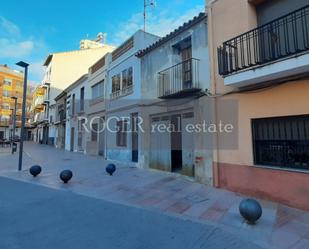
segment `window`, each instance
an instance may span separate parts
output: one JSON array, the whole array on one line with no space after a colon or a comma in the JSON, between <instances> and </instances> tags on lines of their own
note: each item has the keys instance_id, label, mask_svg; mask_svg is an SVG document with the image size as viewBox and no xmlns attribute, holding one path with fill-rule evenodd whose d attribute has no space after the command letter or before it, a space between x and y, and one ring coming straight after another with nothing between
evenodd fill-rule
<instances>
[{"instance_id":1,"label":"window","mask_svg":"<svg viewBox=\"0 0 309 249\"><path fill-rule=\"evenodd\" d=\"M122 89L125 89L133 85L133 71L132 67L131 67L127 69L122 72Z\"/></svg>"},{"instance_id":2,"label":"window","mask_svg":"<svg viewBox=\"0 0 309 249\"><path fill-rule=\"evenodd\" d=\"M128 69L124 70L122 72L122 89L127 88L128 82Z\"/></svg>"},{"instance_id":3,"label":"window","mask_svg":"<svg viewBox=\"0 0 309 249\"><path fill-rule=\"evenodd\" d=\"M80 111L84 111L84 88L83 86L80 90Z\"/></svg>"},{"instance_id":4,"label":"window","mask_svg":"<svg viewBox=\"0 0 309 249\"><path fill-rule=\"evenodd\" d=\"M120 74L118 74L112 77L112 93L114 93L120 91L120 83L121 81Z\"/></svg>"},{"instance_id":5,"label":"window","mask_svg":"<svg viewBox=\"0 0 309 249\"><path fill-rule=\"evenodd\" d=\"M12 80L10 79L4 79L3 83L5 84L3 85L11 86L12 84Z\"/></svg>"},{"instance_id":6,"label":"window","mask_svg":"<svg viewBox=\"0 0 309 249\"><path fill-rule=\"evenodd\" d=\"M6 115L1 115L0 117L0 121L9 121L10 120L10 116Z\"/></svg>"},{"instance_id":7,"label":"window","mask_svg":"<svg viewBox=\"0 0 309 249\"><path fill-rule=\"evenodd\" d=\"M92 86L92 99L96 99L104 96L104 80Z\"/></svg>"},{"instance_id":8,"label":"window","mask_svg":"<svg viewBox=\"0 0 309 249\"><path fill-rule=\"evenodd\" d=\"M83 119L79 119L78 122L78 131L82 132L82 131L86 130L84 128L85 122L85 118L81 118Z\"/></svg>"},{"instance_id":9,"label":"window","mask_svg":"<svg viewBox=\"0 0 309 249\"><path fill-rule=\"evenodd\" d=\"M17 83L16 81L16 87L21 88L23 88L23 83L18 81ZM30 91L32 89L29 88L28 90Z\"/></svg>"},{"instance_id":10,"label":"window","mask_svg":"<svg viewBox=\"0 0 309 249\"><path fill-rule=\"evenodd\" d=\"M129 86L133 85L133 69L131 66L128 70L128 81L127 86Z\"/></svg>"},{"instance_id":11,"label":"window","mask_svg":"<svg viewBox=\"0 0 309 249\"><path fill-rule=\"evenodd\" d=\"M75 115L75 94L73 94L72 97L72 101L71 105L72 115Z\"/></svg>"},{"instance_id":12,"label":"window","mask_svg":"<svg viewBox=\"0 0 309 249\"><path fill-rule=\"evenodd\" d=\"M6 90L3 90L3 94L1 94L5 97L10 97L10 92Z\"/></svg>"},{"instance_id":13,"label":"window","mask_svg":"<svg viewBox=\"0 0 309 249\"><path fill-rule=\"evenodd\" d=\"M252 120L253 145L254 151L254 160L257 165L271 166L292 169L298 169L309 170L309 115L303 115L299 116L294 116L270 118L256 119Z\"/></svg>"},{"instance_id":14,"label":"window","mask_svg":"<svg viewBox=\"0 0 309 249\"><path fill-rule=\"evenodd\" d=\"M7 103L3 103L2 105L2 109L7 110L11 109L10 108L10 105Z\"/></svg>"},{"instance_id":15,"label":"window","mask_svg":"<svg viewBox=\"0 0 309 249\"><path fill-rule=\"evenodd\" d=\"M97 140L98 126L98 124L97 123L93 123L91 129L92 127L91 132L91 141L96 142Z\"/></svg>"},{"instance_id":16,"label":"window","mask_svg":"<svg viewBox=\"0 0 309 249\"><path fill-rule=\"evenodd\" d=\"M123 120L121 121L117 121L117 127L116 142L117 146L122 147L126 147L127 145L127 121Z\"/></svg>"}]
</instances>

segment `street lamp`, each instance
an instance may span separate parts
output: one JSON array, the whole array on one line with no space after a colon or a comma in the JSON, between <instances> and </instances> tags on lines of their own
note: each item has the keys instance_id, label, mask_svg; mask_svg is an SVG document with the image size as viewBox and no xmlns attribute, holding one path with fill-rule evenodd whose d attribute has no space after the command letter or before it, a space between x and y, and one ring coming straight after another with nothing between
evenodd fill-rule
<instances>
[{"instance_id":1,"label":"street lamp","mask_svg":"<svg viewBox=\"0 0 309 249\"><path fill-rule=\"evenodd\" d=\"M27 88L27 84L28 66L30 65L22 61L19 62L15 64L23 68L24 68L24 75L23 94L22 109L21 128L20 142L19 159L18 170L20 171L22 170L22 166L23 148L23 144L25 129L24 125L25 127L26 105L26 100Z\"/></svg>"},{"instance_id":2,"label":"street lamp","mask_svg":"<svg viewBox=\"0 0 309 249\"><path fill-rule=\"evenodd\" d=\"M14 96L10 98L14 100L14 106L13 121L13 131L12 146L12 154L14 154L15 150L14 151L14 146L13 146L15 142L14 143L15 138L16 122L16 115L17 101L17 97Z\"/></svg>"}]
</instances>

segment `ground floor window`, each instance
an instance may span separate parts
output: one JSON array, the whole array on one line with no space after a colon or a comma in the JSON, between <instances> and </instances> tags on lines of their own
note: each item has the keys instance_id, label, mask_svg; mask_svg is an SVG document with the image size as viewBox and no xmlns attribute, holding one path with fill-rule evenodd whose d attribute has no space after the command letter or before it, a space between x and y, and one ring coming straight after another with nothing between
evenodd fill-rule
<instances>
[{"instance_id":1,"label":"ground floor window","mask_svg":"<svg viewBox=\"0 0 309 249\"><path fill-rule=\"evenodd\" d=\"M293 116L269 118L255 119L252 120L253 146L254 158L255 164L259 165L272 166L293 169L309 170L309 115L300 115L298 116Z\"/></svg>"},{"instance_id":2,"label":"ground floor window","mask_svg":"<svg viewBox=\"0 0 309 249\"><path fill-rule=\"evenodd\" d=\"M116 143L118 147L126 147L127 145L127 125L128 125L126 120L121 120L123 121L117 121L117 130L116 139Z\"/></svg>"}]
</instances>

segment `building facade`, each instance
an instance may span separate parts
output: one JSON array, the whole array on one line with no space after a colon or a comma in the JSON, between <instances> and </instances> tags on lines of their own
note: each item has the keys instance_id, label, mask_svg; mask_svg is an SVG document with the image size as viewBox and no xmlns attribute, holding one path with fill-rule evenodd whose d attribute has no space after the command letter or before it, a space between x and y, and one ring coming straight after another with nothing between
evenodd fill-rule
<instances>
[{"instance_id":1,"label":"building facade","mask_svg":"<svg viewBox=\"0 0 309 249\"><path fill-rule=\"evenodd\" d=\"M56 104L55 123L54 123L56 127L56 136L55 147L60 149L64 149L65 148L66 128L66 124L67 104L67 94L64 90L62 93L58 95L55 99Z\"/></svg>"},{"instance_id":2,"label":"building facade","mask_svg":"<svg viewBox=\"0 0 309 249\"><path fill-rule=\"evenodd\" d=\"M85 74L63 91L67 94L66 101L67 110L66 117L66 130L65 149L71 151L84 153L86 148L86 133L84 127L84 119L86 111L87 106L87 102L85 100L85 89L88 82L88 74Z\"/></svg>"},{"instance_id":3,"label":"building facade","mask_svg":"<svg viewBox=\"0 0 309 249\"><path fill-rule=\"evenodd\" d=\"M148 167L172 172L176 172L193 177L200 182L212 184L212 150L211 146L212 136L202 132L194 132L188 131L187 127L193 127L204 120L210 122L211 103L204 91L210 88L210 80L208 46L207 14L201 13L157 42L140 51L137 55L141 60L142 84L141 93L144 104L142 114L143 128L141 157L144 167Z\"/></svg>"},{"instance_id":4,"label":"building facade","mask_svg":"<svg viewBox=\"0 0 309 249\"><path fill-rule=\"evenodd\" d=\"M133 128L130 124L133 119L134 121L140 112L141 108L138 106L142 98L141 93L141 59L135 56L137 52L145 48L159 39L157 36L139 30L131 37L117 48L111 54L111 59L108 68L107 74L108 82L106 86L107 102L106 104L107 114L105 118L108 129L106 135L106 155L107 159L123 162L132 162L141 166L138 156L141 149L141 131L131 132Z\"/></svg>"},{"instance_id":5,"label":"building facade","mask_svg":"<svg viewBox=\"0 0 309 249\"><path fill-rule=\"evenodd\" d=\"M13 126L13 118L14 114L15 102L14 98L16 98L16 125L15 136L20 137L20 132L22 109L23 87L23 75L20 71L14 70L10 68L6 65L0 65L0 139L4 140L8 140L12 138ZM28 120L31 118L29 110L32 100L33 86L28 83L26 105L26 127L28 127ZM26 132L26 139L28 139L28 132Z\"/></svg>"},{"instance_id":6,"label":"building facade","mask_svg":"<svg viewBox=\"0 0 309 249\"><path fill-rule=\"evenodd\" d=\"M106 90L108 82L107 72L111 58L111 54L109 52L99 60L93 65L89 68L88 77L88 83L86 86L85 91L87 107L85 124L87 128L86 137L86 153L90 155L98 155L106 158L106 131L103 127L105 120L106 116L106 112L107 92Z\"/></svg>"},{"instance_id":7,"label":"building facade","mask_svg":"<svg viewBox=\"0 0 309 249\"><path fill-rule=\"evenodd\" d=\"M57 124L54 123L57 115L57 107L55 99L66 88L83 75L88 72L88 68L100 58L107 53L113 51L114 47L106 44L98 43L100 42L82 40L80 50L49 54L44 63L45 68L45 74L41 84L43 88L48 84L48 99L45 100L46 106L43 110L47 116L47 128L34 124L35 128L33 130L33 134L43 134L47 133L47 144L54 145L57 139L56 134L57 128Z\"/></svg>"},{"instance_id":8,"label":"building facade","mask_svg":"<svg viewBox=\"0 0 309 249\"><path fill-rule=\"evenodd\" d=\"M309 210L309 204L308 200L309 188L308 174L309 170L309 58L309 25L309 10L308 1L274 0L269 1L257 0L211 0L206 2L209 18L209 42L210 46L212 95L218 96L215 101L221 101L232 100L238 102L238 110L236 114L238 118L238 140L233 149L220 149L220 134L216 138L218 143L214 153L214 180L216 186L250 195L282 202L289 205Z\"/></svg>"}]
</instances>

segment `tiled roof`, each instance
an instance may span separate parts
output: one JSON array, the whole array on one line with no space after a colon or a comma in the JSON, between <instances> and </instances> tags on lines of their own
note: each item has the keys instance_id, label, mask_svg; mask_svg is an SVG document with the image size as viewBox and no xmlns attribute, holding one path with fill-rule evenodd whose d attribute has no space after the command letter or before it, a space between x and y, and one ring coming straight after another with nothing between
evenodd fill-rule
<instances>
[{"instance_id":1,"label":"tiled roof","mask_svg":"<svg viewBox=\"0 0 309 249\"><path fill-rule=\"evenodd\" d=\"M203 12L202 12L197 16L185 23L181 26L176 29L164 37L163 37L157 41L146 48L137 52L136 56L138 57L142 57L146 54L155 49L163 44L176 36L182 32L190 28L196 24L200 22L208 16Z\"/></svg>"}]
</instances>

